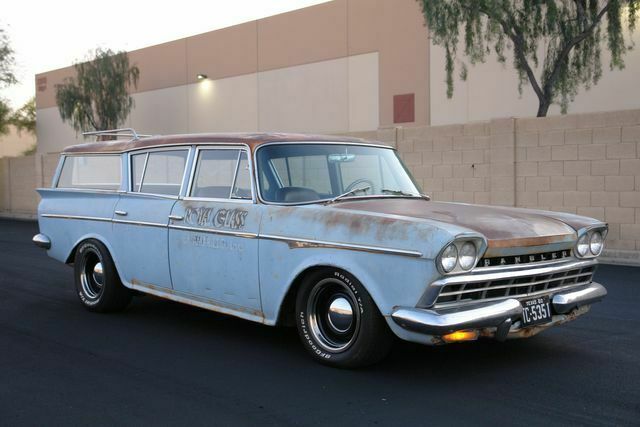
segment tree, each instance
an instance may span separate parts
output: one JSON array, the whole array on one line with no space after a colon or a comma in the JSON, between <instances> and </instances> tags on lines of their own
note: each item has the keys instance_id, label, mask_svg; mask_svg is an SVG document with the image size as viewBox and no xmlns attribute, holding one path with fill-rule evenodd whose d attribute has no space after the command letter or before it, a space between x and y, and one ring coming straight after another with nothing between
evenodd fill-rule
<instances>
[{"instance_id":1,"label":"tree","mask_svg":"<svg viewBox=\"0 0 640 427\"><path fill-rule=\"evenodd\" d=\"M56 100L62 120L70 122L76 131L100 130L115 129L127 118L133 106L133 100L129 95L130 86L137 87L139 76L139 70L137 66L130 66L126 52L119 52L115 53L110 50L96 49L89 61L73 64L77 74L75 78L66 78L63 84L56 85Z\"/></svg>"},{"instance_id":2,"label":"tree","mask_svg":"<svg viewBox=\"0 0 640 427\"><path fill-rule=\"evenodd\" d=\"M16 83L16 79L13 70L15 62L14 56L14 52L10 45L9 40L4 30L0 28L0 87L5 87ZM8 132L11 116L11 110L6 100L0 97L0 135L4 135Z\"/></svg>"},{"instance_id":3,"label":"tree","mask_svg":"<svg viewBox=\"0 0 640 427\"><path fill-rule=\"evenodd\" d=\"M33 97L28 101L19 109L16 112L15 111L10 119L10 123L14 125L18 130L18 132L25 130L35 135L36 127L36 110L35 97Z\"/></svg>"},{"instance_id":4,"label":"tree","mask_svg":"<svg viewBox=\"0 0 640 427\"><path fill-rule=\"evenodd\" d=\"M623 56L631 47L626 45L623 34L625 27L632 33L635 29L637 12L640 8L640 0L418 0L434 43L444 47L446 54L447 95L450 99L453 94L453 74L459 45L464 46L464 53L472 64L483 62L492 49L500 62L506 63L506 50L513 50L513 66L518 74L519 82L518 88L520 95L526 82L531 85L539 101L537 117L546 116L551 103L559 104L564 115L581 87L588 89L597 83L602 75L601 49L605 44L611 55L609 66L611 70L624 68ZM468 69L463 62L460 73L461 79L466 80ZM606 26L604 33L602 27L605 20ZM539 55L543 56L541 65Z\"/></svg>"}]
</instances>

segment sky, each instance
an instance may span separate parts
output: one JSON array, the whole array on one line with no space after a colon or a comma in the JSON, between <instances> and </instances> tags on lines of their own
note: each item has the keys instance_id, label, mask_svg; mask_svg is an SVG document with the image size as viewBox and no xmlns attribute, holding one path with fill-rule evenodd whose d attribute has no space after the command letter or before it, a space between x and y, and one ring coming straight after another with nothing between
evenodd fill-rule
<instances>
[{"instance_id":1,"label":"sky","mask_svg":"<svg viewBox=\"0 0 640 427\"><path fill-rule=\"evenodd\" d=\"M329 0L210 0L206 1L184 0L169 2L164 6L159 2L128 0L109 0L104 2L64 0L48 1L35 1L24 0L12 2L5 7L3 15L0 19L0 27L6 31L15 52L16 65L15 72L20 84L0 90L0 96L8 100L13 109L17 109L35 94L35 74L67 66L85 58L89 51L98 47L129 51L289 11L322 3Z\"/></svg>"}]
</instances>

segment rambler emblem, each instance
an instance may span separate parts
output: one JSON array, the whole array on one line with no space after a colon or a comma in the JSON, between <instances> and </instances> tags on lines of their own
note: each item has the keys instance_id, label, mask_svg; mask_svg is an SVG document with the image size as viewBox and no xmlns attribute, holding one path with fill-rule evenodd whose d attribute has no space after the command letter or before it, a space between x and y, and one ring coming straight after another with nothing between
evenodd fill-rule
<instances>
[{"instance_id":1,"label":"rambler emblem","mask_svg":"<svg viewBox=\"0 0 640 427\"><path fill-rule=\"evenodd\" d=\"M227 228L237 230L245 228L245 222L248 211L241 209L221 209L198 207L200 208L187 208L185 212L185 223L196 226L204 227Z\"/></svg>"},{"instance_id":2,"label":"rambler emblem","mask_svg":"<svg viewBox=\"0 0 640 427\"><path fill-rule=\"evenodd\" d=\"M570 256L570 251L566 250L534 254L523 256L510 256L504 257L484 258L481 264L485 267L509 265L514 265L561 259Z\"/></svg>"}]
</instances>

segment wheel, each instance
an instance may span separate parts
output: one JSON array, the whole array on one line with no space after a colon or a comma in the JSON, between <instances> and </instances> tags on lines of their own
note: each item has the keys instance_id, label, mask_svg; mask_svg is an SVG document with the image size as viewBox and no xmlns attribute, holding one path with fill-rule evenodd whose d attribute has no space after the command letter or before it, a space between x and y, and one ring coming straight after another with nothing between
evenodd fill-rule
<instances>
[{"instance_id":1,"label":"wheel","mask_svg":"<svg viewBox=\"0 0 640 427\"><path fill-rule=\"evenodd\" d=\"M115 265L106 247L100 242L91 238L81 243L76 251L74 262L74 274L77 293L83 306L90 311L97 312L108 312L122 310L131 302L132 292L123 286L116 270Z\"/></svg>"},{"instance_id":2,"label":"wheel","mask_svg":"<svg viewBox=\"0 0 640 427\"><path fill-rule=\"evenodd\" d=\"M310 274L302 283L296 299L296 321L299 334L304 346L318 362L331 366L345 368L352 368L370 365L382 360L390 351L393 341L393 336L379 310L366 290L355 277L343 271L336 270L323 270Z\"/></svg>"}]
</instances>

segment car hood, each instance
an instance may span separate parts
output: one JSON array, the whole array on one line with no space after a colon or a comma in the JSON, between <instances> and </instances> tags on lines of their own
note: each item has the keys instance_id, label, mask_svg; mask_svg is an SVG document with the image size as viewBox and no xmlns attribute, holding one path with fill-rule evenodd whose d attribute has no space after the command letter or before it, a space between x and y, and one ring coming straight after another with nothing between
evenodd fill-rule
<instances>
[{"instance_id":1,"label":"car hood","mask_svg":"<svg viewBox=\"0 0 640 427\"><path fill-rule=\"evenodd\" d=\"M564 213L505 207L428 201L423 199L377 198L346 201L334 204L333 208L421 219L426 219L459 226L472 230L485 236L490 248L500 248L520 246L542 246L555 243L573 243L576 238L576 230L601 222L593 219Z\"/></svg>"}]
</instances>

